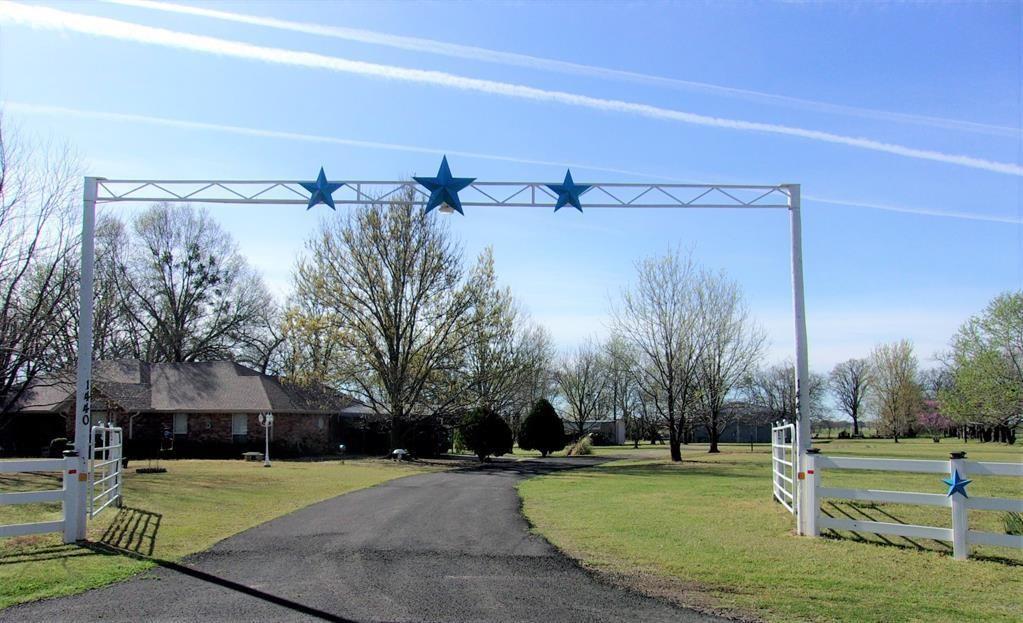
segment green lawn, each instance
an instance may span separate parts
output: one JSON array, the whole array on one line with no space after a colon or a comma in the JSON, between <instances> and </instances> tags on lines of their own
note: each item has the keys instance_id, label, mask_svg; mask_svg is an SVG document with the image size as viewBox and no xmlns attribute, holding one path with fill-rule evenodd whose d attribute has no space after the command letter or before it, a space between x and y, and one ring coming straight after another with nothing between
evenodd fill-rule
<instances>
[{"instance_id":1,"label":"green lawn","mask_svg":"<svg viewBox=\"0 0 1023 623\"><path fill-rule=\"evenodd\" d=\"M170 472L157 475L134 474L135 463L125 472L124 491L125 509L110 508L89 524L89 540L103 542L163 560L174 560L206 549L226 537L315 502L423 470L385 461L363 460L340 462L277 462L268 470L259 463L199 460L163 462ZM59 534L0 539L0 608L27 601L79 592L125 578L154 565L144 560L61 543ZM35 504L0 507L0 524L51 520L60 518L60 504ZM0 492L59 488L59 475L4 474L0 476Z\"/></svg>"},{"instance_id":2,"label":"green lawn","mask_svg":"<svg viewBox=\"0 0 1023 623\"><path fill-rule=\"evenodd\" d=\"M724 446L721 455L707 455L706 446L684 446L682 464L670 464L665 447L597 448L597 454L623 458L601 466L535 478L519 485L526 515L540 533L588 566L624 579L628 583L699 606L754 616L772 621L1017 621L1023 612L1023 552L1013 549L975 547L976 559L958 563L950 557L950 544L906 538L843 534L815 540L793 536L794 518L771 498L768 446ZM944 440L936 445L928 439L894 443L882 440L816 441L824 454L931 459L947 459L950 451L967 450L969 459L1016 463L1023 460L1022 447ZM882 521L951 526L948 509L899 505L824 501L825 513ZM824 473L826 485L944 493L940 475L842 471ZM968 490L975 496L1023 497L1019 478L976 477ZM1001 513L970 512L971 528L1002 532Z\"/></svg>"}]
</instances>

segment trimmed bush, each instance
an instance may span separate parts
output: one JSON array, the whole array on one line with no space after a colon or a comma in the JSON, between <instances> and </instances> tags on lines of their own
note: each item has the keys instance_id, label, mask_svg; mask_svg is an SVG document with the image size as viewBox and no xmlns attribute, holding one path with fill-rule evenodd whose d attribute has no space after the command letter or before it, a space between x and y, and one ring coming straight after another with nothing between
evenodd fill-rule
<instances>
[{"instance_id":1,"label":"trimmed bush","mask_svg":"<svg viewBox=\"0 0 1023 623\"><path fill-rule=\"evenodd\" d=\"M592 441L590 436L586 435L574 443L567 452L568 456L580 456L592 454Z\"/></svg>"},{"instance_id":2,"label":"trimmed bush","mask_svg":"<svg viewBox=\"0 0 1023 623\"><path fill-rule=\"evenodd\" d=\"M525 450L538 450L544 458L551 453L562 450L566 444L562 420L558 417L552 405L545 399L541 399L533 407L522 424L519 434L519 447Z\"/></svg>"},{"instance_id":3,"label":"trimmed bush","mask_svg":"<svg viewBox=\"0 0 1023 623\"><path fill-rule=\"evenodd\" d=\"M512 432L506 421L492 410L480 407L470 412L462 419L460 427L460 443L476 454L482 462L489 456L500 456L512 451Z\"/></svg>"},{"instance_id":4,"label":"trimmed bush","mask_svg":"<svg viewBox=\"0 0 1023 623\"><path fill-rule=\"evenodd\" d=\"M60 458L63 456L63 452L67 449L69 442L67 438L55 438L50 441L47 452L47 456L50 458Z\"/></svg>"}]
</instances>

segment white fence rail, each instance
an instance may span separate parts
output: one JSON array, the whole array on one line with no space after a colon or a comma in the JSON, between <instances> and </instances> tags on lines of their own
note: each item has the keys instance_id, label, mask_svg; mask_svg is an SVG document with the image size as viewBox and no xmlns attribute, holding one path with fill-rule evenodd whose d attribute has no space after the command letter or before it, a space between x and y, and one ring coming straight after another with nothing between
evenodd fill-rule
<instances>
[{"instance_id":1,"label":"white fence rail","mask_svg":"<svg viewBox=\"0 0 1023 623\"><path fill-rule=\"evenodd\" d=\"M93 518L112 504L120 507L121 503L123 440L123 432L120 427L102 426L93 426L92 431L93 449L89 474L89 517Z\"/></svg>"},{"instance_id":2,"label":"white fence rail","mask_svg":"<svg viewBox=\"0 0 1023 623\"><path fill-rule=\"evenodd\" d=\"M825 456L811 452L806 455L806 481L809 488L809 534L817 537L821 529L852 531L949 541L953 542L953 554L956 559L968 559L971 545L976 544L1023 548L1023 536L968 530L968 510L1023 512L1023 500L1002 498L968 497L961 492L966 489L952 486L947 494L825 487L821 485L822 472L826 470L864 470L942 474L948 475L952 483L973 476L996 476L1023 477L1023 463L995 463L966 461L964 453L954 453L949 461L884 459ZM952 528L947 528L828 517L820 513L821 498L838 498L864 501L945 507L951 510Z\"/></svg>"},{"instance_id":3,"label":"white fence rail","mask_svg":"<svg viewBox=\"0 0 1023 623\"><path fill-rule=\"evenodd\" d=\"M73 463L64 458L58 459L0 460L0 474L21 473L44 473L61 472L62 487L57 489L17 492L0 493L0 506L54 502L62 502L62 517L58 520L18 524L0 525L0 537L10 537L51 532L64 532L64 542L71 542L75 539L68 531L66 496L69 479L77 477L77 470L72 468Z\"/></svg>"},{"instance_id":4,"label":"white fence rail","mask_svg":"<svg viewBox=\"0 0 1023 623\"><path fill-rule=\"evenodd\" d=\"M774 498L780 503L791 513L795 514L798 506L797 497L797 457L795 447L796 434L794 425L777 423L772 428L772 478Z\"/></svg>"}]
</instances>

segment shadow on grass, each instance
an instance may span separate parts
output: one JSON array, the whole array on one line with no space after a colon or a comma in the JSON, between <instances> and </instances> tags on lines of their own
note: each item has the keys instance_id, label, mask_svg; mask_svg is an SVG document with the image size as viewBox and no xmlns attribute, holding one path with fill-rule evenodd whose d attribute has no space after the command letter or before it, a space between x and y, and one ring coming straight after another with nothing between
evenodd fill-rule
<instances>
[{"instance_id":1,"label":"shadow on grass","mask_svg":"<svg viewBox=\"0 0 1023 623\"><path fill-rule=\"evenodd\" d=\"M928 551L951 554L953 550L952 545L945 541L924 539L919 541L908 537L895 536L891 537L879 534L869 533L869 536L853 531L838 531L828 528L822 535L835 540L852 540L863 543L908 550ZM836 518L840 515L851 520L862 520L909 525L907 522L875 504L864 505L847 502L829 501L821 505L821 514L831 518ZM971 559L995 562L1009 566L1023 566L1023 561L1011 558L993 555L971 553Z\"/></svg>"},{"instance_id":2,"label":"shadow on grass","mask_svg":"<svg viewBox=\"0 0 1023 623\"><path fill-rule=\"evenodd\" d=\"M529 477L546 475L594 467L613 459L598 457L579 457L575 458L553 457L543 458L516 459L512 458L495 458L482 463L474 459L450 471L456 473L485 473L497 475L505 475L513 477Z\"/></svg>"},{"instance_id":3,"label":"shadow on grass","mask_svg":"<svg viewBox=\"0 0 1023 623\"><path fill-rule=\"evenodd\" d=\"M129 551L149 556L153 554L162 517L160 514L133 507L121 507L111 522L100 538L98 542L123 551Z\"/></svg>"},{"instance_id":4,"label":"shadow on grass","mask_svg":"<svg viewBox=\"0 0 1023 623\"><path fill-rule=\"evenodd\" d=\"M64 560L72 558L89 557L100 555L114 555L93 551L76 544L66 544L47 547L34 547L21 551L0 556L0 566L6 565L47 561L54 560Z\"/></svg>"},{"instance_id":5,"label":"shadow on grass","mask_svg":"<svg viewBox=\"0 0 1023 623\"><path fill-rule=\"evenodd\" d=\"M19 472L17 473L0 475L0 487L6 492L18 491L28 487L32 490L36 489L41 485L51 484L58 486L62 484L63 476L61 472Z\"/></svg>"},{"instance_id":6,"label":"shadow on grass","mask_svg":"<svg viewBox=\"0 0 1023 623\"><path fill-rule=\"evenodd\" d=\"M709 462L685 461L673 464L665 463L644 464L636 465L615 465L606 467L607 472L617 475L645 476L672 475L683 477L691 475L700 476L726 477L732 479L753 479L760 480L764 478L764 473L745 473L741 471L735 471L733 467L741 467L743 464L734 464L722 462Z\"/></svg>"},{"instance_id":7,"label":"shadow on grass","mask_svg":"<svg viewBox=\"0 0 1023 623\"><path fill-rule=\"evenodd\" d=\"M134 551L117 548L104 543L88 543L83 546L99 553L110 555L122 555L135 559L149 562L159 567L256 598L313 618L334 623L357 623L356 621L269 593L245 585L222 577L174 562L138 553Z\"/></svg>"}]
</instances>

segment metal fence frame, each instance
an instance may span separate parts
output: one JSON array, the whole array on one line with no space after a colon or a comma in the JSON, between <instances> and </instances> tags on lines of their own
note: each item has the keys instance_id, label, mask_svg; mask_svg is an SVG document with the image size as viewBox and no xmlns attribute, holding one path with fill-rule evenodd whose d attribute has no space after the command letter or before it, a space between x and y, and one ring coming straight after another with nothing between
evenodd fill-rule
<instances>
[{"instance_id":1,"label":"metal fence frame","mask_svg":"<svg viewBox=\"0 0 1023 623\"><path fill-rule=\"evenodd\" d=\"M92 427L92 439L95 443L90 461L89 480L89 517L94 518L112 503L120 507L122 499L122 489L123 430L119 427L98 425Z\"/></svg>"},{"instance_id":2,"label":"metal fence frame","mask_svg":"<svg viewBox=\"0 0 1023 623\"><path fill-rule=\"evenodd\" d=\"M796 446L796 429L794 424L775 423L772 427L771 447L772 451L772 473L773 497L791 513L798 516L799 501L797 481L798 456Z\"/></svg>"}]
</instances>

